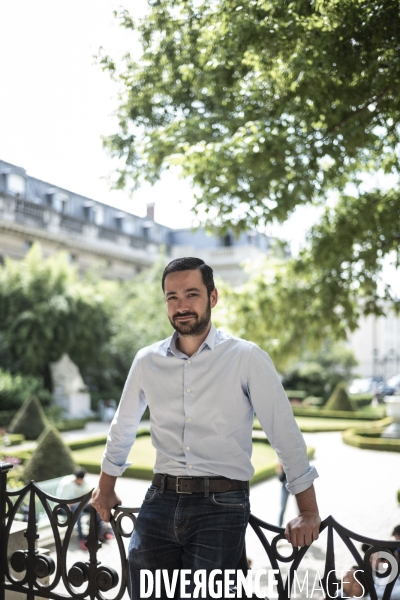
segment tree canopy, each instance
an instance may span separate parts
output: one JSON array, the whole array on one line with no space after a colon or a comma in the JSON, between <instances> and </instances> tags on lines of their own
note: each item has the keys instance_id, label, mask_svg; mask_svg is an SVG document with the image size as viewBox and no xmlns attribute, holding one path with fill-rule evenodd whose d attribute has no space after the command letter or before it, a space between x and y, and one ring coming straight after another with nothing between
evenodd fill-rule
<instances>
[{"instance_id":1,"label":"tree canopy","mask_svg":"<svg viewBox=\"0 0 400 600\"><path fill-rule=\"evenodd\" d=\"M378 287L381 270L386 256L399 266L400 204L397 186L399 173L400 57L400 5L398 0L313 0L213 0L158 0L151 2L146 18L136 24L127 11L120 12L121 25L140 37L143 53L138 61L127 55L121 67L108 55L101 55L102 66L120 80L119 131L106 139L107 146L121 159L117 186L139 185L144 179L154 183L165 169L177 164L197 189L197 210L208 213L210 224L239 230L286 219L296 207L309 203L326 205L326 211L320 223L311 229L306 248L293 266L292 275L308 272L308 286L302 286L304 304L322 286L328 287L324 312L341 314L347 327L355 327L360 303L364 312L383 312L382 298L397 305L391 289Z\"/></svg>"},{"instance_id":2,"label":"tree canopy","mask_svg":"<svg viewBox=\"0 0 400 600\"><path fill-rule=\"evenodd\" d=\"M0 269L0 358L3 365L12 372L46 377L49 363L58 360L65 351L82 368L95 364L102 348L110 336L109 321L103 299L93 286L87 285L79 279L75 269L69 264L66 255L61 253L47 259L43 258L39 245L35 244L22 261L14 261L6 258L5 263Z\"/></svg>"}]
</instances>

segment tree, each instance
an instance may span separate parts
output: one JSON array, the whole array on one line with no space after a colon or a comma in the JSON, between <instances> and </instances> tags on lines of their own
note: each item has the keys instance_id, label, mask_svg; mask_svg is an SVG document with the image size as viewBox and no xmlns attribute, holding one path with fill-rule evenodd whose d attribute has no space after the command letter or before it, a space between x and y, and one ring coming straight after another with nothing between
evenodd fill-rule
<instances>
[{"instance_id":1,"label":"tree","mask_svg":"<svg viewBox=\"0 0 400 600\"><path fill-rule=\"evenodd\" d=\"M128 373L137 352L142 348L171 335L171 327L167 317L164 298L161 287L161 276L166 262L161 258L154 266L129 281L121 282L114 282L104 281L100 283L99 288L105 304L105 309L109 315L111 335L100 361L85 372L92 386L98 390L101 397L106 400L106 395L117 400L120 396Z\"/></svg>"},{"instance_id":2,"label":"tree","mask_svg":"<svg viewBox=\"0 0 400 600\"><path fill-rule=\"evenodd\" d=\"M197 210L207 212L210 224L242 230L276 220L284 221L296 207L309 203L326 205L325 217L310 233L307 248L292 266L290 275L299 278L303 305L323 286L328 289L320 303L327 326L355 328L360 310L380 314L388 301L399 309L399 304L388 286L382 291L379 282L383 261L389 256L398 267L400 204L397 185L400 168L399 160L400 6L398 0L379 2L372 0L283 0L217 0L208 3L195 0L159 0L152 2L147 17L136 25L127 11L120 12L121 25L138 32L144 52L137 62L128 54L122 68L110 57L102 54L100 63L122 82L118 133L105 140L112 153L122 159L116 186L139 185L143 179L155 183L163 170L177 164L198 190ZM384 184L390 188L382 191L382 174L394 176Z\"/></svg>"},{"instance_id":3,"label":"tree","mask_svg":"<svg viewBox=\"0 0 400 600\"><path fill-rule=\"evenodd\" d=\"M308 396L313 396L321 399L321 403L329 398L337 384L350 381L353 376L353 371L357 364L352 351L343 344L338 343L334 344L327 339L318 352L304 352L300 361L290 366L283 374L282 382L285 388L289 390L305 390Z\"/></svg>"},{"instance_id":4,"label":"tree","mask_svg":"<svg viewBox=\"0 0 400 600\"><path fill-rule=\"evenodd\" d=\"M58 360L65 351L83 369L95 364L110 336L108 315L105 309L103 299L94 285L89 285L79 279L75 270L68 262L66 255L61 253L47 259L43 258L39 245L34 245L22 261L16 261L6 258L4 266L0 267L0 357L2 364L12 372L46 377L49 363Z\"/></svg>"}]
</instances>

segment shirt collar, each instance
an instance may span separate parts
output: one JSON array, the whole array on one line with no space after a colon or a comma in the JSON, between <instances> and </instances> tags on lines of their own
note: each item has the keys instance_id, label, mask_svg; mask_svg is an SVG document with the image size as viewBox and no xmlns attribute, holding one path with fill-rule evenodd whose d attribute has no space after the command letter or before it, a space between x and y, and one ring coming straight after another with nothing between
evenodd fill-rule
<instances>
[{"instance_id":1,"label":"shirt collar","mask_svg":"<svg viewBox=\"0 0 400 600\"><path fill-rule=\"evenodd\" d=\"M199 353L206 345L211 350L215 350L215 346L217 331L212 322L211 327L209 332L206 338L199 348L196 354ZM167 349L167 353L171 353L179 357L183 357L187 355L185 355L177 349L176 344L179 335L176 330L171 337Z\"/></svg>"}]
</instances>

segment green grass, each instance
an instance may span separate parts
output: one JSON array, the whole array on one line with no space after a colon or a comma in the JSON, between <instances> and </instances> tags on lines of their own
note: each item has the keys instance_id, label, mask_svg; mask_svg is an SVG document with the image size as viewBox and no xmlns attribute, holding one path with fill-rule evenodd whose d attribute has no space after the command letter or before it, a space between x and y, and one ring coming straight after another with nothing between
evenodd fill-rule
<instances>
[{"instance_id":1,"label":"green grass","mask_svg":"<svg viewBox=\"0 0 400 600\"><path fill-rule=\"evenodd\" d=\"M153 475L153 471L156 455L155 448L152 446L150 437L149 435L137 438L127 460L133 464L125 470L123 476L144 479L151 479ZM255 483L266 479L275 475L275 467L278 461L278 457L272 447L264 441L253 441L253 447L252 462L255 469L255 473L251 483ZM91 473L99 473L101 460L104 450L104 444L72 452L75 462L84 467ZM309 456L313 455L313 449L309 449Z\"/></svg>"}]
</instances>

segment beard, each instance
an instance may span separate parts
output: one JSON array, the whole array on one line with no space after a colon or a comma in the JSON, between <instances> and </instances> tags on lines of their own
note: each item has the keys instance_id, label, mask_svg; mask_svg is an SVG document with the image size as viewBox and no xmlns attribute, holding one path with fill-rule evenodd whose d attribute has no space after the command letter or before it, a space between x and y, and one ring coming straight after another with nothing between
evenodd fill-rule
<instances>
[{"instance_id":1,"label":"beard","mask_svg":"<svg viewBox=\"0 0 400 600\"><path fill-rule=\"evenodd\" d=\"M182 336L199 336L205 332L209 324L211 317L211 309L210 298L208 298L208 304L203 314L199 315L195 312L183 313L177 313L171 318L169 320L173 328ZM187 316L191 316L194 318L189 322L182 322L176 321L176 318L184 315Z\"/></svg>"}]
</instances>

